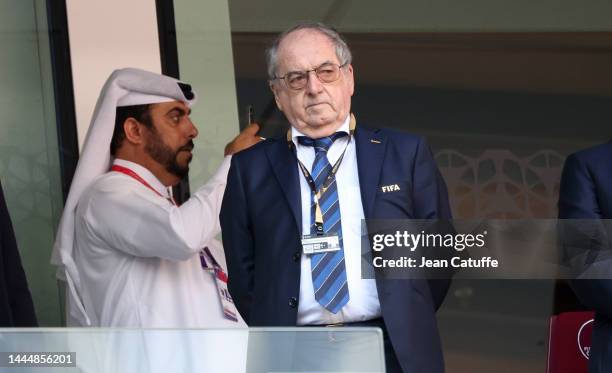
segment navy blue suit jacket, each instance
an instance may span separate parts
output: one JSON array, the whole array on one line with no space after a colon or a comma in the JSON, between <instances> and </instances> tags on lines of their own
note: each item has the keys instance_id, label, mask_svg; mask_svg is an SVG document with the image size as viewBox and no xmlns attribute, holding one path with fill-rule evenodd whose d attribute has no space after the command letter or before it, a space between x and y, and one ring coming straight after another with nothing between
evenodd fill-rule
<instances>
[{"instance_id":1,"label":"navy blue suit jacket","mask_svg":"<svg viewBox=\"0 0 612 373\"><path fill-rule=\"evenodd\" d=\"M0 184L0 327L32 327L37 326L37 321L31 296L24 271L22 267L21 261L12 225L1 186Z\"/></svg>"},{"instance_id":2,"label":"navy blue suit jacket","mask_svg":"<svg viewBox=\"0 0 612 373\"><path fill-rule=\"evenodd\" d=\"M612 219L612 143L608 143L570 155L566 160L561 181L559 204L559 219ZM612 371L612 280L601 280L578 280L572 281L572 285L580 300L588 307L596 311L596 318L589 364L589 373L608 373Z\"/></svg>"},{"instance_id":3,"label":"navy blue suit jacket","mask_svg":"<svg viewBox=\"0 0 612 373\"><path fill-rule=\"evenodd\" d=\"M232 161L220 216L229 274L229 290L239 311L250 326L296 326L300 284L301 216L300 184L296 157L288 146L286 138L269 139L235 155ZM361 197L366 219L450 219L451 215L446 187L428 147L422 138L393 130L371 130L357 125L355 133L356 148ZM442 302L450 284L450 280L384 280L377 277L376 283L383 318L399 361L404 371L424 373L443 372L444 366L435 313ZM383 194L380 186L398 184L401 191Z\"/></svg>"}]
</instances>

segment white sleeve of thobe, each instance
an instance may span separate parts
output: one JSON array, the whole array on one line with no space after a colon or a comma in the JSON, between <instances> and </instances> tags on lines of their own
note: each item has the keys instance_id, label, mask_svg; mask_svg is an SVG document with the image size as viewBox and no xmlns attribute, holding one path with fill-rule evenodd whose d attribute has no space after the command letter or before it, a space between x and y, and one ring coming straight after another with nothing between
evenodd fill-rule
<instances>
[{"instance_id":1,"label":"white sleeve of thobe","mask_svg":"<svg viewBox=\"0 0 612 373\"><path fill-rule=\"evenodd\" d=\"M200 249L207 245L210 240L220 233L219 215L226 184L231 161L231 156L226 156L217 171L209 181L195 192L192 195L180 208L173 210L171 216L171 223L175 231L179 232L189 247Z\"/></svg>"},{"instance_id":2,"label":"white sleeve of thobe","mask_svg":"<svg viewBox=\"0 0 612 373\"><path fill-rule=\"evenodd\" d=\"M146 257L156 257L176 261L186 260L198 253L209 240L219 233L220 229L218 218L230 163L230 157L225 157L224 161L210 181L195 192L189 200L179 207L171 205L167 201L152 193L117 192L109 193L102 201L91 203L85 215L86 227L110 246L135 256Z\"/></svg>"}]
</instances>

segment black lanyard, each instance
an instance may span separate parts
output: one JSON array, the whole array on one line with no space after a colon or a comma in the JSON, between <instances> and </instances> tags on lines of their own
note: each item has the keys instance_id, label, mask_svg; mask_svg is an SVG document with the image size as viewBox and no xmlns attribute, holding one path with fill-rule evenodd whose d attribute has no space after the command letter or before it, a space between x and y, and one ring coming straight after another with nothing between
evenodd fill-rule
<instances>
[{"instance_id":1,"label":"black lanyard","mask_svg":"<svg viewBox=\"0 0 612 373\"><path fill-rule=\"evenodd\" d=\"M324 235L323 222L323 217L319 203L319 199L326 190L337 172L353 136L356 126L356 121L355 116L351 113L349 124L349 139L345 148L340 157L333 166L328 178L324 181L320 190L316 191L316 185L311 175L302 163L297 157L297 152L291 136L291 128L287 132L287 141L289 148L293 150L293 154L298 162L299 167L307 182L314 196L315 208L315 219L316 235Z\"/></svg>"},{"instance_id":2,"label":"black lanyard","mask_svg":"<svg viewBox=\"0 0 612 373\"><path fill-rule=\"evenodd\" d=\"M315 206L315 226L317 235L324 235L323 221L323 217L319 202L320 198L324 194L334 178L343 160L344 156L352 138L352 131L350 132L348 141L341 155L334 165L331 171L319 190L317 190L315 181L310 173L301 161L297 157L297 152L292 141L289 146L293 148L299 167L313 194Z\"/></svg>"},{"instance_id":3,"label":"black lanyard","mask_svg":"<svg viewBox=\"0 0 612 373\"><path fill-rule=\"evenodd\" d=\"M297 159L299 167L313 193L317 194L320 191L320 195L324 194L331 183L332 180L335 176L341 164L346 151L351 141L351 137L349 135L349 140L339 158L335 163L331 171L326 179L321 186L319 191L317 191L315 182L311 175L307 169L301 161Z\"/></svg>"}]
</instances>

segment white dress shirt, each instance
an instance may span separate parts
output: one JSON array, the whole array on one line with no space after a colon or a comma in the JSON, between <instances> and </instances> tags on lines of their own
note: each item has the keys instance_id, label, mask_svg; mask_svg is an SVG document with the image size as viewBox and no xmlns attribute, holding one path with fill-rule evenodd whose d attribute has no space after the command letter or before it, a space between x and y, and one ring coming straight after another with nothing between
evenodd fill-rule
<instances>
[{"instance_id":1,"label":"white dress shirt","mask_svg":"<svg viewBox=\"0 0 612 373\"><path fill-rule=\"evenodd\" d=\"M123 160L115 160L114 164L129 168L143 179L162 196L158 195L134 178L119 172L109 172L98 177L79 200L76 216L75 245L75 261L80 275L83 303L92 326L125 327L227 327L244 326L242 319L235 323L223 317L215 283L210 272L204 271L200 264L199 251L206 245L225 270L225 258L221 244L213 239L220 231L218 216L231 159L227 156L218 171L208 183L195 192L189 200L179 207L168 200L171 192L149 170L137 164Z\"/></svg>"},{"instance_id":2,"label":"white dress shirt","mask_svg":"<svg viewBox=\"0 0 612 373\"><path fill-rule=\"evenodd\" d=\"M336 181L340 206L342 235L348 286L350 301L336 314L331 313L317 302L314 296L311 272L311 260L309 255L302 255L301 265L300 289L297 325L328 324L364 321L380 317L381 313L375 280L361 278L361 222L364 217L358 173L355 141L346 136L336 140L329 149L327 154L329 162L333 166L346 147L346 152L336 175ZM302 211L302 230L304 234L310 233L311 219L311 190L302 172L298 171L300 178L301 201ZM313 147L299 144L297 138L304 135L292 127L292 140L296 147L298 158L310 173L315 157L315 151ZM350 115L337 131L349 133Z\"/></svg>"}]
</instances>

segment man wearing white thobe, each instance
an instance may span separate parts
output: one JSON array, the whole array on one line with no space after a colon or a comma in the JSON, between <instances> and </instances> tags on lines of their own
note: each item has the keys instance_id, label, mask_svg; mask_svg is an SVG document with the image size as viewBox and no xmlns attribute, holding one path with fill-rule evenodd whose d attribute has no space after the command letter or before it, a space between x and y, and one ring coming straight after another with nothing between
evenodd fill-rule
<instances>
[{"instance_id":1,"label":"man wearing white thobe","mask_svg":"<svg viewBox=\"0 0 612 373\"><path fill-rule=\"evenodd\" d=\"M230 155L259 141L257 125L250 126L227 146L225 159L213 178L181 206L177 206L170 191L187 173L197 129L188 117L196 97L190 86L172 78L136 69L122 69L114 72L107 81L100 96L68 197L55 244L52 262L58 266L58 276L67 282L67 325L153 328L158 327L186 328L245 326L232 303L222 304L214 274L215 263L218 270L225 271L223 248L213 239L219 232L218 215L229 167Z\"/></svg>"}]
</instances>

